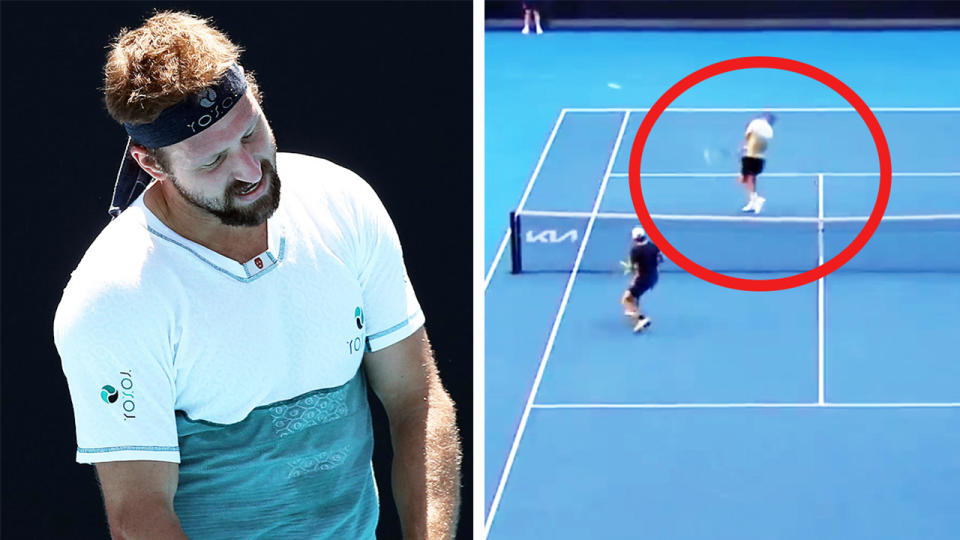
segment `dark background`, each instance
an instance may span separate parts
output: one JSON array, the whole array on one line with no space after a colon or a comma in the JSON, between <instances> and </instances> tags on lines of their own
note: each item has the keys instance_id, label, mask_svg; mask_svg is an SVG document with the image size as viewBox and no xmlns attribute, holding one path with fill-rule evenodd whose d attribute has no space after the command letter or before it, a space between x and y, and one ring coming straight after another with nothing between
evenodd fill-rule
<instances>
[{"instance_id":1,"label":"dark background","mask_svg":"<svg viewBox=\"0 0 960 540\"><path fill-rule=\"evenodd\" d=\"M471 537L472 486L472 104L472 19L470 2L386 3L175 2L171 3L2 3L2 169L2 351L2 537L7 538L108 538L104 511L92 466L75 464L76 441L71 402L52 337L53 314L70 274L93 239L108 222L107 206L127 135L106 113L100 90L107 43L124 27L137 27L155 8L183 10L214 19L214 24L245 49L241 64L255 71L280 151L298 152L326 158L352 169L373 185L392 216L404 247L406 264L424 310L443 382L456 402L464 453L460 538ZM374 407L377 443L375 461L382 506L379 538L399 538L399 527L389 485L390 446L385 416L378 404Z\"/></svg>"},{"instance_id":2,"label":"dark background","mask_svg":"<svg viewBox=\"0 0 960 540\"><path fill-rule=\"evenodd\" d=\"M556 19L742 19L746 20L773 18L795 19L818 18L884 19L936 18L960 16L960 4L955 0L840 0L749 0L731 1L709 0L598 0L590 1L544 0L537 3L545 20ZM485 19L512 19L522 21L522 0L485 0Z\"/></svg>"}]
</instances>

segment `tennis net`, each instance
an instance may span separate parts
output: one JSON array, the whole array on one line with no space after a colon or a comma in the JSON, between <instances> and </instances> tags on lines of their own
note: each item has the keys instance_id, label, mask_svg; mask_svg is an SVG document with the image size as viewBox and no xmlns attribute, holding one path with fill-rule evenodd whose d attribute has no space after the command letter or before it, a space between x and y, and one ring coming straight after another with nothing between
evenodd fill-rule
<instances>
[{"instance_id":1,"label":"tennis net","mask_svg":"<svg viewBox=\"0 0 960 540\"><path fill-rule=\"evenodd\" d=\"M673 247L698 264L716 272L802 272L818 266L822 252L823 261L831 259L851 243L867 222L868 216L831 218L693 215L652 215L653 219L660 231ZM908 272L960 272L960 214L937 215L885 216L866 246L842 267L842 271ZM523 211L510 214L513 272L568 272L572 270L592 216L589 212ZM583 272L621 272L620 262L628 258L631 229L640 224L637 215L630 213L597 213L579 268ZM665 261L661 271L684 271L672 262Z\"/></svg>"}]
</instances>

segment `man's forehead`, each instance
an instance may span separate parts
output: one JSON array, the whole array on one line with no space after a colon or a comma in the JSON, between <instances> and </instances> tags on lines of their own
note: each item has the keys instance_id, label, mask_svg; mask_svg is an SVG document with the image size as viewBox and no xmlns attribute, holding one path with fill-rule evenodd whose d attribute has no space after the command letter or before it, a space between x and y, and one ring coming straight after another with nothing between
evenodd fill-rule
<instances>
[{"instance_id":1,"label":"man's forehead","mask_svg":"<svg viewBox=\"0 0 960 540\"><path fill-rule=\"evenodd\" d=\"M248 90L242 99L221 118L208 128L194 136L172 145L168 148L171 152L180 154L189 160L196 159L215 154L223 150L226 144L235 138L237 134L246 130L252 120L258 113L258 108L251 92Z\"/></svg>"}]
</instances>

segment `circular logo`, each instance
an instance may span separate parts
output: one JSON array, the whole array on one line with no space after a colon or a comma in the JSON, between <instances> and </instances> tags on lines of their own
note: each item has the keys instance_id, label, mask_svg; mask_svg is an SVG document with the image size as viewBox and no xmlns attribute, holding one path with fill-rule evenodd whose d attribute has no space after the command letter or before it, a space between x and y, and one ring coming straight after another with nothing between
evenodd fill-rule
<instances>
[{"instance_id":1,"label":"circular logo","mask_svg":"<svg viewBox=\"0 0 960 540\"><path fill-rule=\"evenodd\" d=\"M215 103L217 96L215 90L211 88L206 88L200 95L199 104L204 107L207 108L211 107Z\"/></svg>"},{"instance_id":2,"label":"circular logo","mask_svg":"<svg viewBox=\"0 0 960 540\"><path fill-rule=\"evenodd\" d=\"M829 73L804 63L779 57L744 57L722 61L703 68L687 76L672 87L653 105L643 119L632 146L628 171L631 195L638 217L648 236L669 259L688 272L706 281L729 288L748 291L771 291L788 289L816 281L838 269L862 249L879 226L889 200L892 173L891 158L885 136L876 118L866 104L855 92ZM670 103L695 84L719 74L749 68L779 69L796 73L815 79L834 90L849 102L865 122L873 138L878 152L880 175L880 186L876 203L863 229L845 249L818 267L796 275L773 279L753 279L737 278L712 271L692 261L670 245L657 228L644 202L641 185L641 162L645 143L656 121Z\"/></svg>"},{"instance_id":3,"label":"circular logo","mask_svg":"<svg viewBox=\"0 0 960 540\"><path fill-rule=\"evenodd\" d=\"M355 321L358 329L362 329L364 321L362 309L360 307L356 307L354 315L355 315Z\"/></svg>"},{"instance_id":4,"label":"circular logo","mask_svg":"<svg viewBox=\"0 0 960 540\"><path fill-rule=\"evenodd\" d=\"M119 395L118 391L113 387L109 385L104 385L101 390L101 397L103 401L109 404L115 403L118 399Z\"/></svg>"}]
</instances>

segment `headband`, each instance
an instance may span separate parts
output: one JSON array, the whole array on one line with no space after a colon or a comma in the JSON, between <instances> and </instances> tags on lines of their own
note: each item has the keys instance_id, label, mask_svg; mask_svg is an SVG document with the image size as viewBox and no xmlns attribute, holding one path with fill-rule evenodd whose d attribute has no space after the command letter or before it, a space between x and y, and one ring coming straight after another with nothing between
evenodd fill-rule
<instances>
[{"instance_id":1,"label":"headband","mask_svg":"<svg viewBox=\"0 0 960 540\"><path fill-rule=\"evenodd\" d=\"M234 63L218 82L166 109L151 123L134 125L124 122L124 127L132 140L148 148L160 148L180 142L202 131L220 119L237 103L246 91L246 81L241 68Z\"/></svg>"},{"instance_id":2,"label":"headband","mask_svg":"<svg viewBox=\"0 0 960 540\"><path fill-rule=\"evenodd\" d=\"M123 124L129 137L116 181L109 212L115 218L140 195L152 179L129 154L131 144L138 144L152 149L168 146L185 140L208 128L226 115L246 92L247 84L241 67L234 63L216 83L166 109L152 122L145 124Z\"/></svg>"}]
</instances>

